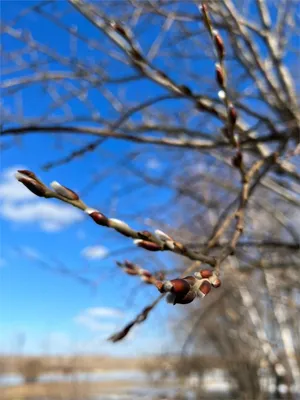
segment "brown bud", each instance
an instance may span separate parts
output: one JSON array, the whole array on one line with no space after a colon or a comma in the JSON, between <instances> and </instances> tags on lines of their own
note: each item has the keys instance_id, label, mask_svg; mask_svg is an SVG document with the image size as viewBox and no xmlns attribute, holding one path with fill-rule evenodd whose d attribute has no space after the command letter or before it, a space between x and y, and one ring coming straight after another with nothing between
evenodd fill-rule
<instances>
[{"instance_id":1,"label":"brown bud","mask_svg":"<svg viewBox=\"0 0 300 400\"><path fill-rule=\"evenodd\" d=\"M158 251L162 250L161 246L153 242L142 240L138 240L140 239L134 241L134 243L138 246L150 251Z\"/></svg>"},{"instance_id":2,"label":"brown bud","mask_svg":"<svg viewBox=\"0 0 300 400\"><path fill-rule=\"evenodd\" d=\"M224 72L222 68L219 64L216 64L215 68L216 72L216 79L219 85L220 85L223 89L225 80L224 73Z\"/></svg>"},{"instance_id":3,"label":"brown bud","mask_svg":"<svg viewBox=\"0 0 300 400\"><path fill-rule=\"evenodd\" d=\"M202 295L202 297L206 296L210 291L211 289L211 285L208 281L204 281L201 285L199 289Z\"/></svg>"},{"instance_id":4,"label":"brown bud","mask_svg":"<svg viewBox=\"0 0 300 400\"><path fill-rule=\"evenodd\" d=\"M51 186L56 193L70 200L78 200L79 198L78 194L76 193L72 190L66 187L55 181L51 183Z\"/></svg>"},{"instance_id":5,"label":"brown bud","mask_svg":"<svg viewBox=\"0 0 300 400\"><path fill-rule=\"evenodd\" d=\"M192 302L196 297L196 293L193 291L189 291L186 295L182 297L183 296L176 295L173 302L174 306L176 304L188 304Z\"/></svg>"},{"instance_id":6,"label":"brown bud","mask_svg":"<svg viewBox=\"0 0 300 400\"><path fill-rule=\"evenodd\" d=\"M146 231L142 231L138 232L138 236L142 239L144 239L149 240L152 236L151 232L144 230Z\"/></svg>"},{"instance_id":7,"label":"brown bud","mask_svg":"<svg viewBox=\"0 0 300 400\"><path fill-rule=\"evenodd\" d=\"M134 265L131 261L127 260L125 260L124 263L125 265L131 268L135 267L134 266ZM123 264L121 263L120 263L121 265Z\"/></svg>"},{"instance_id":8,"label":"brown bud","mask_svg":"<svg viewBox=\"0 0 300 400\"><path fill-rule=\"evenodd\" d=\"M208 29L211 30L211 25L208 13L208 9L206 5L207 4L201 4L201 7L200 8L203 14L204 20L205 23Z\"/></svg>"},{"instance_id":9,"label":"brown bud","mask_svg":"<svg viewBox=\"0 0 300 400\"><path fill-rule=\"evenodd\" d=\"M132 269L125 267L124 270L124 272L128 274L129 275L138 275L138 271L134 269Z\"/></svg>"},{"instance_id":10,"label":"brown bud","mask_svg":"<svg viewBox=\"0 0 300 400\"><path fill-rule=\"evenodd\" d=\"M203 269L205 270L201 270L200 273L201 277L205 279L206 277L206 279L211 277L213 274L211 270Z\"/></svg>"},{"instance_id":11,"label":"brown bud","mask_svg":"<svg viewBox=\"0 0 300 400\"><path fill-rule=\"evenodd\" d=\"M37 196L41 197L45 197L46 193L46 187L41 184L33 179L29 178L25 177L27 176L22 177L21 174L18 178L17 176L18 181L22 183L23 185L27 187L27 189Z\"/></svg>"},{"instance_id":12,"label":"brown bud","mask_svg":"<svg viewBox=\"0 0 300 400\"><path fill-rule=\"evenodd\" d=\"M16 171L23 175L25 175L33 179L36 179L37 178L35 174L32 171L28 170L20 170Z\"/></svg>"},{"instance_id":13,"label":"brown bud","mask_svg":"<svg viewBox=\"0 0 300 400\"><path fill-rule=\"evenodd\" d=\"M186 280L182 279L174 279L170 281L173 286L173 287L171 291L177 295L185 296L190 290L190 285Z\"/></svg>"},{"instance_id":14,"label":"brown bud","mask_svg":"<svg viewBox=\"0 0 300 400\"><path fill-rule=\"evenodd\" d=\"M193 286L197 281L197 279L193 276L187 276L182 279L186 280L190 285L191 286Z\"/></svg>"},{"instance_id":15,"label":"brown bud","mask_svg":"<svg viewBox=\"0 0 300 400\"><path fill-rule=\"evenodd\" d=\"M206 4L202 3L200 7L202 12L205 13L207 13L208 10Z\"/></svg>"},{"instance_id":16,"label":"brown bud","mask_svg":"<svg viewBox=\"0 0 300 400\"><path fill-rule=\"evenodd\" d=\"M89 213L90 217L98 224L102 226L108 226L109 221L107 217L103 214L97 211L92 211L94 212Z\"/></svg>"},{"instance_id":17,"label":"brown bud","mask_svg":"<svg viewBox=\"0 0 300 400\"><path fill-rule=\"evenodd\" d=\"M220 58L223 59L225 54L224 42L223 41L220 35L218 33L214 35L214 38L217 51Z\"/></svg>"},{"instance_id":18,"label":"brown bud","mask_svg":"<svg viewBox=\"0 0 300 400\"><path fill-rule=\"evenodd\" d=\"M127 260L125 260L124 264L126 267L127 268L132 269L136 269L135 265L131 262ZM123 265L122 263L121 266Z\"/></svg>"},{"instance_id":19,"label":"brown bud","mask_svg":"<svg viewBox=\"0 0 300 400\"><path fill-rule=\"evenodd\" d=\"M66 187L63 187L69 192L68 195L70 197L67 197L71 200L78 200L79 198L78 194L72 190Z\"/></svg>"},{"instance_id":20,"label":"brown bud","mask_svg":"<svg viewBox=\"0 0 300 400\"><path fill-rule=\"evenodd\" d=\"M142 272L142 276L150 278L151 276L152 278L152 275L149 271L145 270Z\"/></svg>"}]
</instances>

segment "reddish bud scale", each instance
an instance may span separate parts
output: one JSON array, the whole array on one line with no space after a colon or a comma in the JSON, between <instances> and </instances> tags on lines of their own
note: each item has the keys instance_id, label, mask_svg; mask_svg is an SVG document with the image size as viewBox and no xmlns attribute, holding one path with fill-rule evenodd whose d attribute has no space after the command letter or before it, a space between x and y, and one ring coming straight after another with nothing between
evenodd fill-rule
<instances>
[{"instance_id":1,"label":"reddish bud scale","mask_svg":"<svg viewBox=\"0 0 300 400\"><path fill-rule=\"evenodd\" d=\"M90 214L89 214L92 219L98 224L102 226L109 226L109 221L107 217L103 214L99 212L95 211Z\"/></svg>"},{"instance_id":2,"label":"reddish bud scale","mask_svg":"<svg viewBox=\"0 0 300 400\"><path fill-rule=\"evenodd\" d=\"M197 279L193 276L187 276L182 279L186 280L190 285L190 286L194 286L194 285L197 281Z\"/></svg>"},{"instance_id":3,"label":"reddish bud scale","mask_svg":"<svg viewBox=\"0 0 300 400\"><path fill-rule=\"evenodd\" d=\"M65 198L71 200L79 200L79 197L77 193L67 187L62 185L55 181L51 183L51 187L53 188L56 193Z\"/></svg>"},{"instance_id":4,"label":"reddish bud scale","mask_svg":"<svg viewBox=\"0 0 300 400\"><path fill-rule=\"evenodd\" d=\"M206 5L202 3L200 8L203 14L205 25L206 23L207 28L211 29L211 26L208 14L208 9Z\"/></svg>"},{"instance_id":5,"label":"reddish bud scale","mask_svg":"<svg viewBox=\"0 0 300 400\"><path fill-rule=\"evenodd\" d=\"M153 242L142 240L138 242L137 243L138 246L150 251L158 251L162 250L160 245L157 244Z\"/></svg>"},{"instance_id":6,"label":"reddish bud scale","mask_svg":"<svg viewBox=\"0 0 300 400\"><path fill-rule=\"evenodd\" d=\"M220 65L217 64L215 68L216 70L216 79L218 83L222 88L224 87L224 83L225 79L224 78L224 74L223 70Z\"/></svg>"},{"instance_id":7,"label":"reddish bud scale","mask_svg":"<svg viewBox=\"0 0 300 400\"><path fill-rule=\"evenodd\" d=\"M170 281L172 284L173 285L172 292L173 293L183 296L185 296L190 290L190 284L184 279L174 279Z\"/></svg>"},{"instance_id":8,"label":"reddish bud scale","mask_svg":"<svg viewBox=\"0 0 300 400\"><path fill-rule=\"evenodd\" d=\"M29 190L34 194L39 197L45 197L46 191L44 186L32 179L22 178L18 178L19 182L20 182L26 186L28 190Z\"/></svg>"},{"instance_id":9,"label":"reddish bud scale","mask_svg":"<svg viewBox=\"0 0 300 400\"><path fill-rule=\"evenodd\" d=\"M200 291L205 297L211 290L211 285L208 281L204 281L201 285L199 291L200 289Z\"/></svg>"},{"instance_id":10,"label":"reddish bud scale","mask_svg":"<svg viewBox=\"0 0 300 400\"><path fill-rule=\"evenodd\" d=\"M137 269L135 265L129 261L127 260L125 260L124 264L126 268L132 270L136 271Z\"/></svg>"},{"instance_id":11,"label":"reddish bud scale","mask_svg":"<svg viewBox=\"0 0 300 400\"><path fill-rule=\"evenodd\" d=\"M71 200L79 200L79 198L78 194L71 189L64 186L63 186L69 193L68 192L68 196L64 196Z\"/></svg>"},{"instance_id":12,"label":"reddish bud scale","mask_svg":"<svg viewBox=\"0 0 300 400\"><path fill-rule=\"evenodd\" d=\"M202 12L207 14L208 9L207 8L206 4L202 3L200 7Z\"/></svg>"},{"instance_id":13,"label":"reddish bud scale","mask_svg":"<svg viewBox=\"0 0 300 400\"><path fill-rule=\"evenodd\" d=\"M202 278L206 279L211 277L213 275L212 271L208 270L201 270L200 273Z\"/></svg>"},{"instance_id":14,"label":"reddish bud scale","mask_svg":"<svg viewBox=\"0 0 300 400\"><path fill-rule=\"evenodd\" d=\"M144 239L149 240L152 236L151 232L145 230L145 231L138 232L138 236L142 239Z\"/></svg>"},{"instance_id":15,"label":"reddish bud scale","mask_svg":"<svg viewBox=\"0 0 300 400\"><path fill-rule=\"evenodd\" d=\"M124 272L125 272L130 275L138 275L138 272L136 270L128 268L124 268Z\"/></svg>"},{"instance_id":16,"label":"reddish bud scale","mask_svg":"<svg viewBox=\"0 0 300 400\"><path fill-rule=\"evenodd\" d=\"M129 267L133 268L134 266L135 265L131 262L127 260L125 260L124 263L127 267Z\"/></svg>"},{"instance_id":17,"label":"reddish bud scale","mask_svg":"<svg viewBox=\"0 0 300 400\"><path fill-rule=\"evenodd\" d=\"M152 274L148 271L143 271L142 276L150 278L152 277Z\"/></svg>"},{"instance_id":18,"label":"reddish bud scale","mask_svg":"<svg viewBox=\"0 0 300 400\"><path fill-rule=\"evenodd\" d=\"M196 297L196 293L194 291L190 291L183 297L177 295L174 300L173 302L174 306L176 304L188 304L192 302Z\"/></svg>"},{"instance_id":19,"label":"reddish bud scale","mask_svg":"<svg viewBox=\"0 0 300 400\"><path fill-rule=\"evenodd\" d=\"M222 59L224 58L225 54L224 42L219 34L215 34L217 35L214 35L215 44L218 52L219 57Z\"/></svg>"}]
</instances>

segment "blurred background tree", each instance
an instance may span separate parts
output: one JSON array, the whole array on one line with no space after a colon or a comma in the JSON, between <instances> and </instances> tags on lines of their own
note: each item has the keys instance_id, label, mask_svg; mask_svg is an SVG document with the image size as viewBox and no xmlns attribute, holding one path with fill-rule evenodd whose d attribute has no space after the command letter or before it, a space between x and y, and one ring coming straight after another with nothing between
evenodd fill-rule
<instances>
[{"instance_id":1,"label":"blurred background tree","mask_svg":"<svg viewBox=\"0 0 300 400\"><path fill-rule=\"evenodd\" d=\"M33 383L37 382L39 377L43 372L43 366L40 360L32 358L22 363L19 368L19 371L23 378L26 383Z\"/></svg>"}]
</instances>

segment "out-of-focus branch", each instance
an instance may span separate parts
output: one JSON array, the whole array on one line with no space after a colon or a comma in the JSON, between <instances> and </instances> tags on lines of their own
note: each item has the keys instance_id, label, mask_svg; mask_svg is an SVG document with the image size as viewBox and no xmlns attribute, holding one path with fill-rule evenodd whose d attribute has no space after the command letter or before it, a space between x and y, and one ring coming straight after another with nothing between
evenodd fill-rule
<instances>
[{"instance_id":1,"label":"out-of-focus branch","mask_svg":"<svg viewBox=\"0 0 300 400\"><path fill-rule=\"evenodd\" d=\"M148 317L149 314L156 306L164 296L164 294L159 295L157 299L143 309L136 317L136 318L129 323L121 330L109 337L108 340L113 342L114 343L120 341L126 337L128 335L132 328L139 324L143 323Z\"/></svg>"}]
</instances>

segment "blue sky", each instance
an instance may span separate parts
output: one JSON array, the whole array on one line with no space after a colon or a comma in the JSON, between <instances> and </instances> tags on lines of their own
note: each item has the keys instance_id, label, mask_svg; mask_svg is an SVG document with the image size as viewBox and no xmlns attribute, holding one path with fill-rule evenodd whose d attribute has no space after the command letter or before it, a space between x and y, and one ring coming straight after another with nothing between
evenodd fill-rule
<instances>
[{"instance_id":1,"label":"blue sky","mask_svg":"<svg viewBox=\"0 0 300 400\"><path fill-rule=\"evenodd\" d=\"M94 224L87 216L72 208L54 201L37 198L14 179L14 172L19 168L26 168L34 171L46 183L56 180L83 195L84 202L111 217L123 219L137 229L149 229L148 209L169 202L168 208L154 217L171 225L179 223L177 219L169 217L168 212L172 207L172 190L150 186L146 187L138 176L140 170L153 177L163 176L163 171L171 166L167 161L178 154L176 150L163 150L155 146L147 147L116 140L106 140L97 150L67 164L46 171L41 168L47 162L57 160L93 140L85 136L64 136L63 141L53 135L35 134L16 139L4 138L2 143L12 145L1 156L0 195L1 240L0 255L0 352L15 352L21 350L20 342L25 338L22 350L27 353L52 352L94 352L124 355L151 353L171 344L172 331L169 327L166 316L179 311L162 303L148 321L137 328L125 342L115 345L106 342L105 338L121 327L158 295L154 288L141 285L135 278L124 276L115 264L116 260L130 259L153 271L167 265L174 265L175 259L164 255L150 254L135 247L132 241ZM17 23L15 28L30 31L33 38L48 45L63 57L70 52L70 37L46 19L30 13ZM50 96L46 96L40 84L22 91L22 95L12 95L4 100L4 111L13 110L17 118L21 108L27 118L47 115L46 111L51 105ZM214 77L213 62L205 58L190 64L198 79L191 86L195 92L200 91L215 97L218 89ZM144 100L164 93L163 89L145 80L127 84L126 101ZM107 48L112 44L80 16L73 13L61 18L69 26L78 26L85 35ZM86 92L95 113L114 121L118 114L95 88ZM91 112L77 98L68 101L68 107L53 108L51 117L68 117L70 109L75 116L89 116ZM5 1L0 4L3 22L11 21L22 9L33 5L34 1ZM77 54L82 63L92 63L95 68L106 59L104 54L78 44ZM160 27L141 24L136 28L145 33L140 35L142 46L146 53L157 36ZM190 104L186 100L160 102L158 110L162 113L165 109L175 122L180 108L189 110ZM183 64L174 62L168 74L182 84L190 84L181 70ZM118 77L129 75L131 71L115 60L109 64L110 71ZM206 114L198 113L193 120L187 122L188 127L206 129ZM3 39L4 49L19 52L24 46L6 35ZM122 164L135 150L136 154L131 164L138 171L134 175ZM97 291L77 280L77 274L97 283ZM240 91L253 88L252 82L246 79L235 88ZM161 56L154 61L157 66L168 69L168 60ZM216 132L221 125L211 118L207 132ZM206 49L210 39L206 37L197 49L199 54ZM68 69L64 66L49 62L53 71ZM33 73L29 71L12 72L11 78ZM92 180L106 171L111 171L94 185ZM109 256L109 252L124 249L128 251ZM186 156L187 165L194 162L189 152ZM111 94L117 94L118 87L110 85ZM64 88L57 87L58 96L65 95ZM267 109L259 103L259 110L268 113ZM67 268L72 274L63 275L63 268ZM186 223L187 215L177 215ZM195 46L192 40L182 46ZM57 2L64 10L67 3ZM241 70L229 69L240 76ZM141 117L137 114L132 117L136 122ZM130 219L138 213L139 219ZM33 52L26 59L34 58ZM138 184L140 189L131 191ZM212 159L205 159L210 165ZM246 121L252 123L251 117Z\"/></svg>"},{"instance_id":2,"label":"blue sky","mask_svg":"<svg viewBox=\"0 0 300 400\"><path fill-rule=\"evenodd\" d=\"M114 262L125 258L126 252L122 255L104 258L109 251L129 247L134 250L130 259L143 255L143 251L137 250L132 242L94 224L87 216L72 208L54 201L37 198L15 180L14 173L19 168L26 168L35 171L47 184L55 179L80 193L89 184L93 175L113 166L116 161L123 160L135 147L131 144L108 140L100 149L69 165L65 165L46 172L41 169L42 164L67 154L79 144L66 141L60 146L49 135L27 135L2 154L1 163L0 197L1 203L1 260L0 275L1 283L0 306L0 352L14 353L21 350L26 353L52 352L93 352L125 355L146 353L155 347L159 353L162 342L161 337L166 335L165 327L160 320L167 307L163 304L147 323L137 328L124 343L113 345L106 342L105 338L120 328L157 295L155 288L147 286L143 289L138 281L123 275ZM85 194L84 199L90 206L95 206L111 217L119 217L121 210L137 212L139 205L133 206L135 194L117 199L122 185L131 185L140 182L138 178L132 178L124 168L99 183ZM44 22L30 18L20 22L19 27L31 29L33 36L45 41L62 53L66 50L64 42L59 40L58 31L45 29ZM47 102L38 88L27 90L23 105L25 116L41 115ZM19 11L33 2L2 2L2 17L5 22L11 20ZM155 175L161 164L155 155L141 156L136 165ZM59 270L62 266L73 272L98 283L97 290L93 290L87 285L82 284L73 277L62 275ZM156 198L156 203L170 195L163 191L159 201L151 189L142 189L144 207ZM12 50L19 45L7 38L3 44ZM83 110L74 102L73 111L78 114ZM102 112L108 105L103 101L97 105ZM8 99L5 105L10 107L15 99ZM92 28L82 20L85 31ZM117 203L110 201L113 194ZM79 143L86 143L89 139L85 138Z\"/></svg>"},{"instance_id":3,"label":"blue sky","mask_svg":"<svg viewBox=\"0 0 300 400\"><path fill-rule=\"evenodd\" d=\"M6 168L4 158L2 162L1 197L2 202L1 219L1 293L0 318L1 332L0 347L2 351L15 351L15 338L22 334L26 336L25 352L40 352L42 343L49 341L52 351L66 351L66 342L71 352L81 344L80 348L86 344L88 349L95 351L94 346L90 347L90 341L103 339L130 320L134 315L140 309L158 293L152 288L146 287L139 291L134 301L130 301L131 294L139 284L134 278L123 277L122 273L115 265L115 259L124 259L126 252L123 256L101 259L111 250L127 247L135 249L131 241L117 237L111 232L97 226L82 214L73 209L57 203L37 198L15 181L12 173L20 166L29 167L33 170L38 170L39 165L35 161L28 164L17 164L24 159L24 150L13 151ZM97 290L92 290L89 286L81 284L70 275L64 276L59 270L62 266L71 271L98 283ZM129 349L128 345L112 346L105 344L105 352L130 352L141 346L144 340L133 340L133 348ZM160 326L153 320L151 326L151 341L156 328L161 335ZM146 325L139 330L147 332ZM90 309L95 309L99 311L91 314ZM99 352L103 352L103 344L99 348Z\"/></svg>"}]
</instances>

